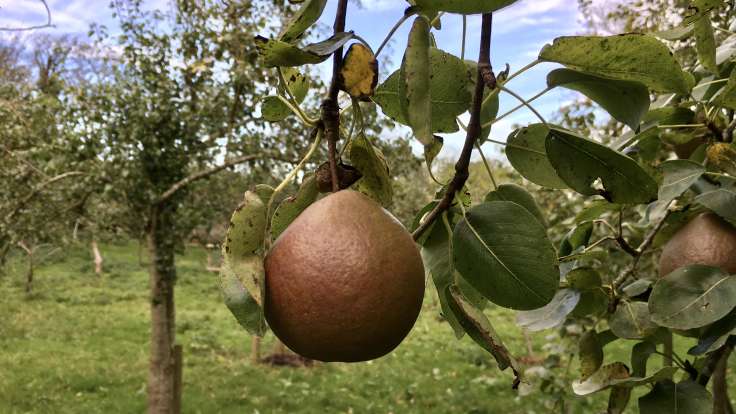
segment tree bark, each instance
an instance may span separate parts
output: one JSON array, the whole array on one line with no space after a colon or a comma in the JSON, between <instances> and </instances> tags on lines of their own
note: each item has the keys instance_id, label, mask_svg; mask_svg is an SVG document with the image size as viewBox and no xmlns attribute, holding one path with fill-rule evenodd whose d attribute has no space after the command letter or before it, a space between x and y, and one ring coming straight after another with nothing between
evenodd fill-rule
<instances>
[{"instance_id":1,"label":"tree bark","mask_svg":"<svg viewBox=\"0 0 736 414\"><path fill-rule=\"evenodd\" d=\"M173 349L173 355L175 368L174 373L174 388L173 411L174 414L180 414L181 412L182 389L183 383L183 347L180 345L175 345Z\"/></svg>"},{"instance_id":2,"label":"tree bark","mask_svg":"<svg viewBox=\"0 0 736 414\"><path fill-rule=\"evenodd\" d=\"M255 335L252 336L251 349L251 362L254 366L260 362L260 350L261 338Z\"/></svg>"},{"instance_id":3,"label":"tree bark","mask_svg":"<svg viewBox=\"0 0 736 414\"><path fill-rule=\"evenodd\" d=\"M727 377L728 365L728 359L730 352L723 355L716 366L712 377L713 387L713 414L734 414L734 410L730 402L728 391Z\"/></svg>"},{"instance_id":4,"label":"tree bark","mask_svg":"<svg viewBox=\"0 0 736 414\"><path fill-rule=\"evenodd\" d=\"M26 294L30 295L32 290L32 286L34 274L34 268L33 249L29 247L22 241L18 242L18 246L22 248L27 254L28 266L26 278L26 284L25 288Z\"/></svg>"},{"instance_id":5,"label":"tree bark","mask_svg":"<svg viewBox=\"0 0 736 414\"><path fill-rule=\"evenodd\" d=\"M176 276L174 249L174 241L171 236L171 230L173 222L173 211L165 205L160 205L153 208L147 231L148 247L150 259L151 319L151 348L148 385L148 413L153 414L174 414L175 380L175 362L173 348L175 341L175 320L174 291Z\"/></svg>"},{"instance_id":6,"label":"tree bark","mask_svg":"<svg viewBox=\"0 0 736 414\"><path fill-rule=\"evenodd\" d=\"M91 242L91 248L94 259L95 273L98 277L102 275L103 269L103 258L100 252L96 239L93 238Z\"/></svg>"}]
</instances>

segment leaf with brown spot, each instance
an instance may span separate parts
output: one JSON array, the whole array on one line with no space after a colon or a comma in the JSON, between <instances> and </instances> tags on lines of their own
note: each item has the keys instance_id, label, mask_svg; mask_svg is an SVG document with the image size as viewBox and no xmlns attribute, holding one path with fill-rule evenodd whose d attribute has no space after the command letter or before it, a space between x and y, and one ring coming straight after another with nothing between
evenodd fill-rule
<instances>
[{"instance_id":1,"label":"leaf with brown spot","mask_svg":"<svg viewBox=\"0 0 736 414\"><path fill-rule=\"evenodd\" d=\"M349 95L357 99L366 100L373 95L377 84L378 76L378 63L372 51L367 47L360 43L354 43L348 50L344 59L341 71L342 89L346 91Z\"/></svg>"}]
</instances>

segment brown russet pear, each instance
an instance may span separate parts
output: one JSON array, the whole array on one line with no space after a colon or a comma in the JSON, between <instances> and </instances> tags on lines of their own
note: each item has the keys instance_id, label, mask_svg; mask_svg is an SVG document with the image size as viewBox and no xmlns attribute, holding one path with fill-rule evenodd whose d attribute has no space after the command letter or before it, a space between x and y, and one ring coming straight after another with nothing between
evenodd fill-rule
<instances>
[{"instance_id":1,"label":"brown russet pear","mask_svg":"<svg viewBox=\"0 0 736 414\"><path fill-rule=\"evenodd\" d=\"M664 246L659 263L659 276L663 277L680 267L695 264L702 264L720 268L724 271L732 274L736 273L736 228L714 213L708 212L699 215L693 218L672 237Z\"/></svg>"},{"instance_id":2,"label":"brown russet pear","mask_svg":"<svg viewBox=\"0 0 736 414\"><path fill-rule=\"evenodd\" d=\"M398 220L367 196L353 190L344 190L329 195L306 208L275 241L266 258L265 316L274 334L293 351L308 358L325 361L357 362L381 357L396 348L410 331L418 316L424 295L424 269L420 254L411 236Z\"/></svg>"}]
</instances>

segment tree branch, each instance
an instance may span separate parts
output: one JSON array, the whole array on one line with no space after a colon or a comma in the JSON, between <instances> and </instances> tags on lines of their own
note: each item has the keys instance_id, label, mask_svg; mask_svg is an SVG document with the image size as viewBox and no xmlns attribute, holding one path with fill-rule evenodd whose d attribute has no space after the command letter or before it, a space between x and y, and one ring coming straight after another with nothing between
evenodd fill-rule
<instances>
[{"instance_id":1,"label":"tree branch","mask_svg":"<svg viewBox=\"0 0 736 414\"><path fill-rule=\"evenodd\" d=\"M86 174L84 172L74 171L69 171L71 172L66 172L53 177L45 181L40 184L30 192L27 196L22 199L18 205L16 205L15 209L6 215L4 222L5 223L9 222L21 209L37 195L46 187L64 179L75 176L84 175Z\"/></svg>"},{"instance_id":2,"label":"tree branch","mask_svg":"<svg viewBox=\"0 0 736 414\"><path fill-rule=\"evenodd\" d=\"M491 67L490 60L490 54L492 23L492 12L482 15L482 26L478 64L478 70L472 105L470 112L470 119L467 129L466 139L460 156L455 166L455 173L447 188L443 197L417 229L413 232L412 236L416 241L442 213L450 208L457 192L462 190L469 176L469 166L473 148L481 132L480 115L485 85L484 74Z\"/></svg>"},{"instance_id":3,"label":"tree branch","mask_svg":"<svg viewBox=\"0 0 736 414\"><path fill-rule=\"evenodd\" d=\"M663 227L667 219L672 212L668 209L666 213L655 226L637 249L632 252L634 259L630 268L612 282L612 284L614 291L621 287L626 280L632 275L635 274L640 260L643 255L653 242L658 233Z\"/></svg>"},{"instance_id":4,"label":"tree branch","mask_svg":"<svg viewBox=\"0 0 736 414\"><path fill-rule=\"evenodd\" d=\"M332 186L332 191L335 192L339 190L339 182L337 169L336 150L336 144L339 139L339 130L340 116L338 102L338 96L340 88L340 81L343 56L343 48L341 47L334 52L333 57L333 70L331 83L328 96L322 103L322 120L324 125L325 135L328 145L328 156ZM339 0L336 13L335 21L333 27L334 35L345 31L345 24L347 12L347 0Z\"/></svg>"},{"instance_id":5,"label":"tree branch","mask_svg":"<svg viewBox=\"0 0 736 414\"><path fill-rule=\"evenodd\" d=\"M175 183L156 200L154 204L160 205L168 200L179 191L196 181L206 178L226 168L240 164L260 158L267 158L289 162L293 162L293 161L274 156L267 156L252 154L229 159L222 164L209 169L195 173Z\"/></svg>"},{"instance_id":6,"label":"tree branch","mask_svg":"<svg viewBox=\"0 0 736 414\"><path fill-rule=\"evenodd\" d=\"M28 27L14 28L4 27L0 27L0 31L8 31L12 32L27 31L52 27L56 27L52 23L51 16L51 12L46 0L40 0L44 7L46 11L47 17L47 21L45 24L32 26Z\"/></svg>"}]
</instances>

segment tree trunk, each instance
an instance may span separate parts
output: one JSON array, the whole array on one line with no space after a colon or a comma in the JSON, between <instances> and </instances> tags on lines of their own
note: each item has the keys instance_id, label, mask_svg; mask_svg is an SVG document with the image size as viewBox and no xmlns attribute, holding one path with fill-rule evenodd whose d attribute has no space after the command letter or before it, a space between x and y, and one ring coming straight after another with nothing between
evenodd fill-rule
<instances>
[{"instance_id":1,"label":"tree trunk","mask_svg":"<svg viewBox=\"0 0 736 414\"><path fill-rule=\"evenodd\" d=\"M25 288L26 294L30 294L32 290L32 286L34 274L34 268L33 249L29 247L22 241L17 244L26 252L28 260L28 266L26 278L26 284Z\"/></svg>"},{"instance_id":2,"label":"tree trunk","mask_svg":"<svg viewBox=\"0 0 736 414\"><path fill-rule=\"evenodd\" d=\"M251 349L251 363L255 365L259 363L260 361L260 348L261 338L255 335L252 336Z\"/></svg>"},{"instance_id":3,"label":"tree trunk","mask_svg":"<svg viewBox=\"0 0 736 414\"><path fill-rule=\"evenodd\" d=\"M151 348L148 387L148 413L153 414L175 414L175 360L173 350L175 342L175 320L174 291L176 276L174 249L174 241L171 235L172 230L173 212L164 206L152 208L152 212L147 232L148 246L150 260L151 320Z\"/></svg>"},{"instance_id":4,"label":"tree trunk","mask_svg":"<svg viewBox=\"0 0 736 414\"><path fill-rule=\"evenodd\" d=\"M101 254L97 244L96 239L93 238L91 242L91 247L94 259L95 273L98 277L102 275L103 269L103 258Z\"/></svg>"},{"instance_id":5,"label":"tree trunk","mask_svg":"<svg viewBox=\"0 0 736 414\"><path fill-rule=\"evenodd\" d=\"M734 410L730 402L728 391L727 377L729 353L724 354L717 364L712 377L713 389L713 414L734 414Z\"/></svg>"}]
</instances>

